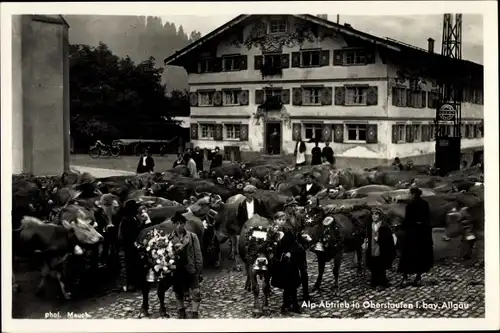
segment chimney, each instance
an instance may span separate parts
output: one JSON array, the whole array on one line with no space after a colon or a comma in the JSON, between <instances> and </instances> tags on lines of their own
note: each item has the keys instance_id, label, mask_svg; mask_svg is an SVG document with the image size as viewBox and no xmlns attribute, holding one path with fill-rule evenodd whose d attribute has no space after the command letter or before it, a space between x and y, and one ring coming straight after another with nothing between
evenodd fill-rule
<instances>
[{"instance_id":1,"label":"chimney","mask_svg":"<svg viewBox=\"0 0 500 333\"><path fill-rule=\"evenodd\" d=\"M324 20L328 20L328 15L326 14L317 14L317 17L322 19Z\"/></svg>"},{"instance_id":2,"label":"chimney","mask_svg":"<svg viewBox=\"0 0 500 333\"><path fill-rule=\"evenodd\" d=\"M428 41L428 52L430 53L434 53L434 44L435 40L431 38L429 38Z\"/></svg>"}]
</instances>

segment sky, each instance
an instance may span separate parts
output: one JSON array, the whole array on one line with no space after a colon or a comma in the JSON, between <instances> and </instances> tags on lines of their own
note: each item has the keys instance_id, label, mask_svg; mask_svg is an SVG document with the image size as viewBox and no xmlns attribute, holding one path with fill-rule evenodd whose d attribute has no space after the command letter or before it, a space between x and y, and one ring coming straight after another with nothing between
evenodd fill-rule
<instances>
[{"instance_id":1,"label":"sky","mask_svg":"<svg viewBox=\"0 0 500 333\"><path fill-rule=\"evenodd\" d=\"M380 37L388 37L416 46L427 49L427 39L432 37L435 41L435 52L440 53L441 49L443 19L443 15L368 16L362 16L340 15L339 24L349 23L355 29ZM482 15L464 14L462 18L462 58L468 60L478 63L483 64L483 22ZM174 22L177 26L182 25L185 31L198 30L204 35L231 20L238 15L197 16L191 15L170 15L168 16L161 16L164 21ZM328 14L328 19L332 21L337 21L337 14Z\"/></svg>"}]
</instances>

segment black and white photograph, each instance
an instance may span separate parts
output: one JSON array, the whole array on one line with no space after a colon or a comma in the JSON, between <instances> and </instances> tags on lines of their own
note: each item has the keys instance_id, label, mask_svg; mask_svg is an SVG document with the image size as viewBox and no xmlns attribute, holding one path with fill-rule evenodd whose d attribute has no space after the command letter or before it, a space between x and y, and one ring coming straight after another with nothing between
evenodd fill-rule
<instances>
[{"instance_id":1,"label":"black and white photograph","mask_svg":"<svg viewBox=\"0 0 500 333\"><path fill-rule=\"evenodd\" d=\"M454 329L498 327L498 205L498 66L496 2L484 1L424 2L405 7L403 2L291 2L289 11L280 3L235 2L231 10L216 12L221 3L87 3L72 7L72 3L2 4L2 300L11 332L21 327L36 331L49 326L60 331L183 330L288 330L312 327L320 317L339 321L322 322L317 329L354 325L368 318L389 320L365 328L390 330L392 319L423 319L421 324L399 326L401 330L424 329L431 319L471 319L470 324L454 323ZM111 319L104 325L86 326L95 319ZM249 319L245 325L228 319ZM123 322L116 319L143 319Z\"/></svg>"}]
</instances>

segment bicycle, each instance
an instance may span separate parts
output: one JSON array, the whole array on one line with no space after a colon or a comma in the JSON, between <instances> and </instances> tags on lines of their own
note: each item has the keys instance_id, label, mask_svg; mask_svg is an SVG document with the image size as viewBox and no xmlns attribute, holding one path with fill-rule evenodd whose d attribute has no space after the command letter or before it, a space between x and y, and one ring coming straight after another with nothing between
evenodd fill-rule
<instances>
[{"instance_id":1,"label":"bicycle","mask_svg":"<svg viewBox=\"0 0 500 333\"><path fill-rule=\"evenodd\" d=\"M103 143L99 140L97 140L95 145L90 147L89 150L89 155L93 158L97 158L101 156L109 156L116 157L120 155L121 149L120 145L114 141L112 145L107 145Z\"/></svg>"}]
</instances>

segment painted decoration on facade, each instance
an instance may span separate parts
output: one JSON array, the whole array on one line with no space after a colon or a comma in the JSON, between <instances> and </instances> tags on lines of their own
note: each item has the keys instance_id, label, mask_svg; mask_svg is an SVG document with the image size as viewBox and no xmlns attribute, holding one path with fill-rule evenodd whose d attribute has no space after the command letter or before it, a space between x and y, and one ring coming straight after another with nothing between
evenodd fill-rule
<instances>
[{"instance_id":1,"label":"painted decoration on facade","mask_svg":"<svg viewBox=\"0 0 500 333\"><path fill-rule=\"evenodd\" d=\"M223 131L222 124L217 124L215 125L214 140L219 141L223 140L223 136L222 129Z\"/></svg>"},{"instance_id":2,"label":"painted decoration on facade","mask_svg":"<svg viewBox=\"0 0 500 333\"><path fill-rule=\"evenodd\" d=\"M194 140L198 139L198 124L194 123L190 125L190 137L193 141Z\"/></svg>"},{"instance_id":3,"label":"painted decoration on facade","mask_svg":"<svg viewBox=\"0 0 500 333\"><path fill-rule=\"evenodd\" d=\"M240 104L243 105L248 105L249 103L249 91L247 90L242 90L240 93Z\"/></svg>"},{"instance_id":4,"label":"painted decoration on facade","mask_svg":"<svg viewBox=\"0 0 500 333\"><path fill-rule=\"evenodd\" d=\"M293 128L292 135L293 141L297 141L301 139L301 129L302 127L300 123L295 123L293 124Z\"/></svg>"},{"instance_id":5,"label":"painted decoration on facade","mask_svg":"<svg viewBox=\"0 0 500 333\"><path fill-rule=\"evenodd\" d=\"M306 41L312 42L321 41L333 35L323 35L319 36L316 25L307 22L296 22L291 29L287 33L280 35L272 35L268 33L266 21L259 21L254 23L248 36L241 42L237 38L233 38L229 45L240 47L244 44L249 50L253 47L259 47L262 52L281 52L283 47L283 46L291 48L301 45Z\"/></svg>"},{"instance_id":6,"label":"painted decoration on facade","mask_svg":"<svg viewBox=\"0 0 500 333\"><path fill-rule=\"evenodd\" d=\"M244 124L240 125L240 141L248 141L249 136L248 133L248 125Z\"/></svg>"}]
</instances>

